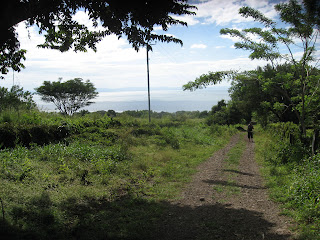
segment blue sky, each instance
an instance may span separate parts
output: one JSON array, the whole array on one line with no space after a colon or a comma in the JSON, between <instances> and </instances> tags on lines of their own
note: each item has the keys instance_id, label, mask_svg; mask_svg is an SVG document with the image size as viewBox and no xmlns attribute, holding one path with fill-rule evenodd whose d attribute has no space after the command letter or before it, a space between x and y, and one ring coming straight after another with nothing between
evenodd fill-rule
<instances>
[{"instance_id":1,"label":"blue sky","mask_svg":"<svg viewBox=\"0 0 320 240\"><path fill-rule=\"evenodd\" d=\"M162 97L166 99L171 91L171 99L183 100L185 98L191 98L182 92L182 85L209 71L230 70L246 70L255 69L258 65L262 66L267 63L263 61L253 61L248 58L249 52L237 50L233 47L235 40L219 34L220 28L235 28L240 29L255 26L254 20L241 17L238 13L239 8L243 6L250 6L259 10L271 19L276 19L277 15L273 5L284 1L253 0L231 1L227 0L211 0L207 1L193 1L198 8L197 15L178 17L188 23L188 27L178 26L170 27L166 33L181 39L184 43L182 47L178 44L157 42L153 47L153 52L149 52L150 62L150 77L151 95L153 91L156 98ZM38 49L36 45L42 43L44 38L40 35L34 27L26 29L24 24L20 23L17 27L22 48L27 50L27 59L24 63L27 68L18 73L14 73L14 81L28 91L40 86L45 81L57 81L60 76L65 80L78 77L91 80L98 89L110 92L109 97L131 101L135 99L134 92L144 93L147 88L146 59L146 52L143 48L137 53L124 38L118 39L114 36L108 36L98 44L98 49L96 53L90 50L86 53L76 53L71 51L63 53L54 50ZM87 15L80 11L73 17L82 23L90 24ZM11 71L1 82L1 86L10 87L13 81L13 75ZM225 82L218 86L214 86L209 88L221 89L226 94L229 83ZM155 28L155 33L164 33L159 28Z\"/></svg>"}]
</instances>

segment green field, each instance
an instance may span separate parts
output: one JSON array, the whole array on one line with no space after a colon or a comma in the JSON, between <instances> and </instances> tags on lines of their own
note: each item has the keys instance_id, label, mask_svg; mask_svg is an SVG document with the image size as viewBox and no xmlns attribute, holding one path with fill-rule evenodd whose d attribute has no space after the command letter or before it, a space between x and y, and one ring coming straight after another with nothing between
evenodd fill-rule
<instances>
[{"instance_id":1,"label":"green field","mask_svg":"<svg viewBox=\"0 0 320 240\"><path fill-rule=\"evenodd\" d=\"M103 114L93 113L82 116L64 117L58 114L50 114L38 112L20 113L18 117L8 113L2 114L1 134L13 142L2 142L9 147L1 149L0 156L0 192L2 216L1 235L8 235L8 239L148 239L161 216L164 206L160 201L176 197L183 185L189 181L197 165L204 161L228 142L229 138L237 131L234 127L220 126L208 126L200 119L171 115L170 117L155 119L149 124L146 118L135 118L125 115L112 119Z\"/></svg>"},{"instance_id":2,"label":"green field","mask_svg":"<svg viewBox=\"0 0 320 240\"><path fill-rule=\"evenodd\" d=\"M183 186L191 180L197 166L228 143L231 136L238 133L237 126L207 125L206 119L200 118L196 113L184 112L172 114L161 114L153 113L152 122L148 122L146 112L133 112L110 118L104 112L97 113L77 114L71 117L58 114L35 111L3 111L0 115L0 183L0 235L8 239L150 239L166 211L167 200L177 198ZM298 141L292 144L286 132L294 132L297 126L290 124L270 124L265 128L255 126L255 144L256 158L260 164L272 199L280 203L284 214L289 215L296 223L296 230L299 234L299 239L319 239L320 228L319 193L320 189L319 154L310 157L309 149ZM230 152L226 161L228 169L236 170L237 162L245 146L243 139ZM237 195L238 188L215 189Z\"/></svg>"}]
</instances>

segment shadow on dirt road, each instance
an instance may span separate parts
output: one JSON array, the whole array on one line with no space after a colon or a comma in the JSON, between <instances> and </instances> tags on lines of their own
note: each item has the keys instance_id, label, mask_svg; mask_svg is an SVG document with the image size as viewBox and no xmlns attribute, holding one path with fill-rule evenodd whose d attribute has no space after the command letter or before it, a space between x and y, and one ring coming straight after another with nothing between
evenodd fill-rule
<instances>
[{"instance_id":1,"label":"shadow on dirt road","mask_svg":"<svg viewBox=\"0 0 320 240\"><path fill-rule=\"evenodd\" d=\"M217 203L213 205L204 205L192 208L184 206L182 207L172 205L166 206L169 210L166 214L168 215L164 221L159 226L159 235L153 239L182 239L196 239L207 240L211 239L220 240L257 240L261 239L276 240L283 240L291 239L289 235L284 235L280 233L271 232L271 228L274 227L274 224L264 219L262 213L254 211L250 211L245 209L234 209L232 205Z\"/></svg>"}]
</instances>

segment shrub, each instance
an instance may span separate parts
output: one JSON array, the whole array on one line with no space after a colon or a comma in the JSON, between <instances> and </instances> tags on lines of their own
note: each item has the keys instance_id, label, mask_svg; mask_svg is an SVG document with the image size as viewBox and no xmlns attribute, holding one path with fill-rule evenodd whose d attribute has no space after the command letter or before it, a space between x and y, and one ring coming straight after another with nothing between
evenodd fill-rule
<instances>
[{"instance_id":1,"label":"shrub","mask_svg":"<svg viewBox=\"0 0 320 240\"><path fill-rule=\"evenodd\" d=\"M152 136L155 135L159 135L160 133L155 127L147 126L143 126L145 127L141 127L133 129L131 133L133 134L131 135L137 136L135 137L142 135Z\"/></svg>"},{"instance_id":2,"label":"shrub","mask_svg":"<svg viewBox=\"0 0 320 240\"><path fill-rule=\"evenodd\" d=\"M273 133L274 136L280 138L282 142L283 141L284 141L292 143L299 141L300 131L299 132L299 127L298 125L291 122L280 122L276 123L270 124L268 126L268 131L272 133Z\"/></svg>"},{"instance_id":3,"label":"shrub","mask_svg":"<svg viewBox=\"0 0 320 240\"><path fill-rule=\"evenodd\" d=\"M302 230L301 239L319 239L320 233L320 184L319 186L320 178L320 156L318 155L301 162L299 165L295 166L291 174L290 179L287 183L283 188L287 191L285 204L287 208L293 210L293 215L299 223Z\"/></svg>"},{"instance_id":4,"label":"shrub","mask_svg":"<svg viewBox=\"0 0 320 240\"><path fill-rule=\"evenodd\" d=\"M49 125L44 124L42 125L16 125L5 123L0 125L0 145L2 149L7 148L12 148L19 144L28 147L32 144L44 145L49 143L59 141L65 138L69 135L69 130L67 126Z\"/></svg>"},{"instance_id":5,"label":"shrub","mask_svg":"<svg viewBox=\"0 0 320 240\"><path fill-rule=\"evenodd\" d=\"M303 144L297 140L290 143L290 134L295 127L286 128L292 124L282 124L272 125L273 130L267 134L263 133L263 140L259 137L257 142L258 148L256 148L257 154L264 158L265 168L268 178L268 185L271 189L272 197L276 200L283 203L289 214L294 217L299 224L299 228L301 231L301 239L319 239L320 233L320 199L319 195L320 189L320 154L310 157ZM276 132L273 127L279 128ZM280 129L286 130L282 133Z\"/></svg>"},{"instance_id":6,"label":"shrub","mask_svg":"<svg viewBox=\"0 0 320 240\"><path fill-rule=\"evenodd\" d=\"M166 142L168 144L174 149L179 149L180 147L180 143L178 137L174 134L172 130L168 128L163 128L161 132L161 135Z\"/></svg>"},{"instance_id":7,"label":"shrub","mask_svg":"<svg viewBox=\"0 0 320 240\"><path fill-rule=\"evenodd\" d=\"M272 133L273 142L273 146L274 156L270 159L272 163L279 164L285 164L289 163L298 162L305 158L306 158L310 155L310 151L308 147L301 141L300 137L300 133L298 125L290 122L281 122L277 123L268 125L268 132Z\"/></svg>"},{"instance_id":8,"label":"shrub","mask_svg":"<svg viewBox=\"0 0 320 240\"><path fill-rule=\"evenodd\" d=\"M0 125L0 143L1 149L6 148L11 148L15 146L16 144L17 137L16 136L16 130L13 126L13 125L6 123Z\"/></svg>"},{"instance_id":9,"label":"shrub","mask_svg":"<svg viewBox=\"0 0 320 240\"><path fill-rule=\"evenodd\" d=\"M292 180L288 195L289 195L294 206L300 208L309 213L306 221L311 221L314 219L320 220L320 183L320 154L314 156L314 157L304 161L299 166L295 167Z\"/></svg>"}]
</instances>

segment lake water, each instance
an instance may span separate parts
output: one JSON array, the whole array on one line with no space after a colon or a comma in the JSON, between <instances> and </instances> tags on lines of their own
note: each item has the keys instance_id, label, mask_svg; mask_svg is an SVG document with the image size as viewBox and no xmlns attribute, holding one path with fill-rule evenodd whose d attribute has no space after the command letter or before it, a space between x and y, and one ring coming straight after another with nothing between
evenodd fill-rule
<instances>
[{"instance_id":1,"label":"lake water","mask_svg":"<svg viewBox=\"0 0 320 240\"><path fill-rule=\"evenodd\" d=\"M165 112L188 111L201 111L210 110L212 106L217 104L217 102L223 99L228 100L230 99L228 92L228 87L224 86L220 86L218 87L213 87L205 89L201 89L193 92L186 92L179 89L160 89L151 91L151 110L158 112L165 111ZM92 101L96 102L88 107L82 108L90 111L109 110L114 110L117 112L122 112L128 110L148 110L148 98L147 91L143 90L121 90L114 90L99 92L99 96ZM35 95L34 98L40 110L49 111L54 111L55 107L53 104L44 102L40 100L39 96Z\"/></svg>"}]
</instances>

